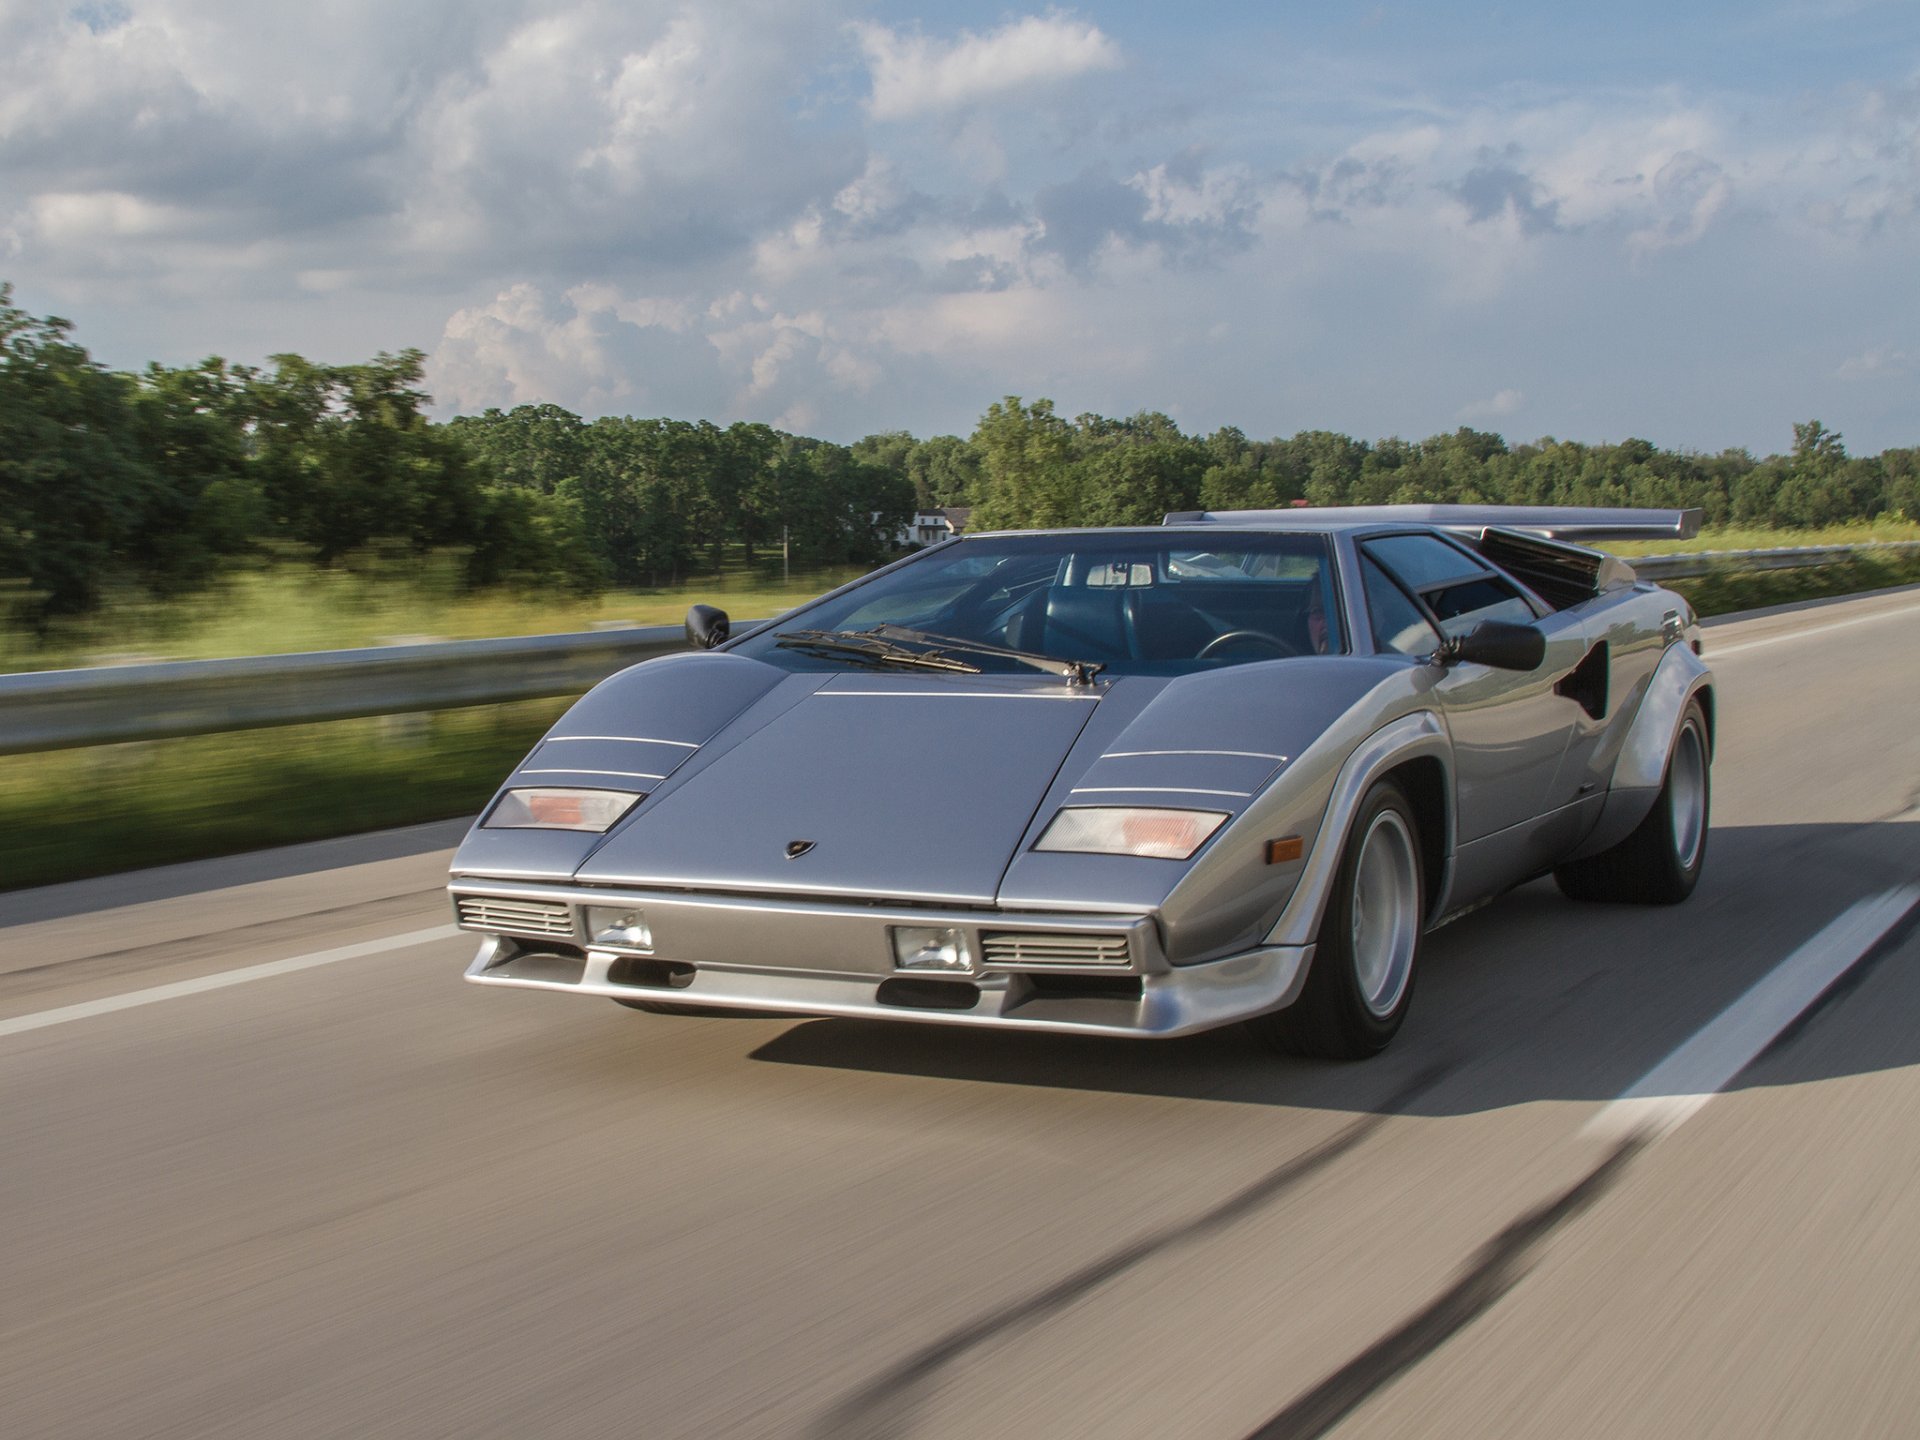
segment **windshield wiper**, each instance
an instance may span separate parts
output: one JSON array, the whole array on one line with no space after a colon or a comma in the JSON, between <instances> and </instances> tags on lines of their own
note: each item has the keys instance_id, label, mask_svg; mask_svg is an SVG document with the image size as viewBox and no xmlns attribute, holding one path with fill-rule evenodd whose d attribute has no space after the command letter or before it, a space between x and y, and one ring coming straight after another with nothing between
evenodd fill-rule
<instances>
[{"instance_id":1,"label":"windshield wiper","mask_svg":"<svg viewBox=\"0 0 1920 1440\"><path fill-rule=\"evenodd\" d=\"M813 654L847 659L879 668L890 665L974 674L981 673L981 667L957 658L951 651L1006 659L1064 677L1073 685L1089 685L1103 667L1100 663L1064 660L990 644L924 632L891 624L880 624L867 631L837 631L805 630L776 633L776 645Z\"/></svg>"},{"instance_id":2,"label":"windshield wiper","mask_svg":"<svg viewBox=\"0 0 1920 1440\"><path fill-rule=\"evenodd\" d=\"M923 651L910 650L872 632L802 630L776 633L776 645L824 657L845 659L875 668L894 666L971 674L981 674L981 666L943 654L939 650Z\"/></svg>"},{"instance_id":3,"label":"windshield wiper","mask_svg":"<svg viewBox=\"0 0 1920 1440\"><path fill-rule=\"evenodd\" d=\"M883 624L866 633L890 640L935 646L941 651L949 650L1008 659L1046 672L1060 675L1075 685L1090 685L1098 673L1106 667L1100 662L1066 660L988 643L923 632L890 624Z\"/></svg>"}]
</instances>

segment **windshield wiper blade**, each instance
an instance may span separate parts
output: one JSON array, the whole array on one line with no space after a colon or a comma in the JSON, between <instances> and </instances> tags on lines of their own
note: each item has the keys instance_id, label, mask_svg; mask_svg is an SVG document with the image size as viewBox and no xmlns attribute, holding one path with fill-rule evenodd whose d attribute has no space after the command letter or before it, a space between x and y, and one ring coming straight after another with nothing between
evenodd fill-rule
<instances>
[{"instance_id":1,"label":"windshield wiper blade","mask_svg":"<svg viewBox=\"0 0 1920 1440\"><path fill-rule=\"evenodd\" d=\"M776 633L776 644L782 648L790 648L825 657L846 659L875 668L895 666L971 674L981 674L981 667L934 650L924 652L907 649L873 632L803 630Z\"/></svg>"},{"instance_id":2,"label":"windshield wiper blade","mask_svg":"<svg viewBox=\"0 0 1920 1440\"><path fill-rule=\"evenodd\" d=\"M900 641L937 647L936 651L949 650L1009 659L1046 672L1060 675L1075 685L1090 685L1105 666L1101 662L1066 660L988 643L945 636L889 624L883 624L866 633L887 640Z\"/></svg>"}]
</instances>

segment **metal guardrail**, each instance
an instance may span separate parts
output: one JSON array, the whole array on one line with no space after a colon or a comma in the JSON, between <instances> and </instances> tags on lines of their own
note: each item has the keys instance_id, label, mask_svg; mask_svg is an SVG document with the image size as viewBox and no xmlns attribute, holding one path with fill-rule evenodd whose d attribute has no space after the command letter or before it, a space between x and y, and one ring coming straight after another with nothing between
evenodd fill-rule
<instances>
[{"instance_id":1,"label":"metal guardrail","mask_svg":"<svg viewBox=\"0 0 1920 1440\"><path fill-rule=\"evenodd\" d=\"M514 638L429 643L274 656L114 666L0 676L0 755L580 694L605 677L635 662L686 648L683 627L675 625Z\"/></svg>"},{"instance_id":2,"label":"metal guardrail","mask_svg":"<svg viewBox=\"0 0 1920 1440\"><path fill-rule=\"evenodd\" d=\"M661 626L541 636L407 645L277 656L130 665L0 676L0 756L128 741L163 739L227 731L575 695L627 665L685 648L682 626ZM1654 580L1701 577L1715 569L1766 570L1834 564L1865 552L1917 552L1920 541L1879 544L1696 553L1630 558L1637 575ZM736 622L737 632L760 622Z\"/></svg>"}]
</instances>

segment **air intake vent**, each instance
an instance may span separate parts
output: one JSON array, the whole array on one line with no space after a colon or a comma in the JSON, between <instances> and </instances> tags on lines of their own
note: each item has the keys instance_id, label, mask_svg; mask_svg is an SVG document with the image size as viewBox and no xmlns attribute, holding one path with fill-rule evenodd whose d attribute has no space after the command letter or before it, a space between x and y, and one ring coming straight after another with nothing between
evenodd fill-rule
<instances>
[{"instance_id":1,"label":"air intake vent","mask_svg":"<svg viewBox=\"0 0 1920 1440\"><path fill-rule=\"evenodd\" d=\"M1130 958L1127 935L1074 932L986 931L981 936L984 963L996 966L1020 966L1111 967L1128 965Z\"/></svg>"},{"instance_id":2,"label":"air intake vent","mask_svg":"<svg viewBox=\"0 0 1920 1440\"><path fill-rule=\"evenodd\" d=\"M491 932L567 937L575 935L571 909L565 903L486 896L458 896L456 902L457 920L460 927Z\"/></svg>"}]
</instances>

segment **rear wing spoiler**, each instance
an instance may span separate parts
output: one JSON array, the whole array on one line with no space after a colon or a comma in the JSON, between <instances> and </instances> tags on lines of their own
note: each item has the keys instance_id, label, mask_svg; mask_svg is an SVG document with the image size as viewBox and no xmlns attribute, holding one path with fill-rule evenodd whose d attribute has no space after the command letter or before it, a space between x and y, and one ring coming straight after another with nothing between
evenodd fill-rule
<instances>
[{"instance_id":1,"label":"rear wing spoiler","mask_svg":"<svg viewBox=\"0 0 1920 1440\"><path fill-rule=\"evenodd\" d=\"M1413 523L1476 533L1490 527L1521 531L1551 539L1574 541L1688 539L1697 535L1704 517L1701 508L1677 509L1439 504L1403 504L1395 505L1332 507L1299 506L1283 509L1171 512L1164 519L1166 525L1215 524L1312 528L1330 522Z\"/></svg>"}]
</instances>

